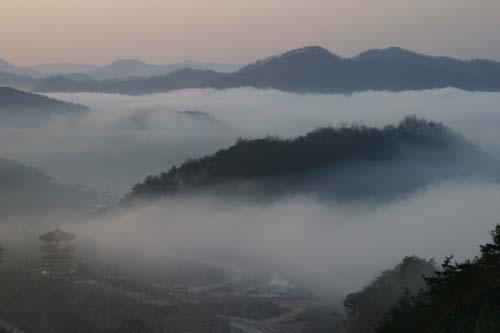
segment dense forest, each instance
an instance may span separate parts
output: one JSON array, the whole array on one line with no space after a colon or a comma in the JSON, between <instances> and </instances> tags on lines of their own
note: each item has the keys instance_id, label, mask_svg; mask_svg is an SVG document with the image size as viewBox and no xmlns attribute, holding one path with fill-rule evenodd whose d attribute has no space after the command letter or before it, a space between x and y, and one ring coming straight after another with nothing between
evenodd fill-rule
<instances>
[{"instance_id":1,"label":"dense forest","mask_svg":"<svg viewBox=\"0 0 500 333\"><path fill-rule=\"evenodd\" d=\"M380 128L357 125L320 128L305 135L292 139L282 139L274 137L268 137L257 139L240 139L231 147L220 150L213 155L187 161L179 167L174 166L168 172L149 176L141 183L134 186L128 198L147 197L155 197L180 193L236 181L269 180L276 182L280 179L287 185L305 182L312 174L316 175L321 174L320 170L329 170L328 178L332 183L323 181L319 187L328 187L330 191L340 188L352 188L354 184L364 191L375 177L364 170L355 169L360 165L376 166L399 163L388 176L388 169L378 170L379 176L384 176L386 181L382 192L389 193L388 185L391 181L399 186L418 187L438 177L464 176L473 169L477 171L479 165L483 168L493 162L482 151L462 137L442 124L411 116L404 119L397 125L390 125ZM341 177L343 172L350 172L352 177ZM406 169L401 166L402 161L406 161L405 167L418 169ZM347 178L350 184L344 184ZM403 176L405 181L398 181Z\"/></svg>"},{"instance_id":2,"label":"dense forest","mask_svg":"<svg viewBox=\"0 0 500 333\"><path fill-rule=\"evenodd\" d=\"M452 333L463 332L472 332L491 333L500 331L500 224L492 233L492 242L480 246L480 255L472 260L468 260L461 263L453 263L451 256L444 262L442 270L437 271L432 275L425 278L425 287L418 293L405 295L389 312L385 318L378 326L377 333L396 333L405 332L409 333L434 332Z\"/></svg>"}]
</instances>

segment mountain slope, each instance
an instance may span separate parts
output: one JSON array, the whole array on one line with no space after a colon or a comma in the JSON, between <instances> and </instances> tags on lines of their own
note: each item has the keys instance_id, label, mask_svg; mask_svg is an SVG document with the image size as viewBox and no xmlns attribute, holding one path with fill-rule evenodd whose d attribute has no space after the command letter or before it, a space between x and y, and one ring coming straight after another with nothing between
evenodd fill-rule
<instances>
[{"instance_id":1,"label":"mountain slope","mask_svg":"<svg viewBox=\"0 0 500 333\"><path fill-rule=\"evenodd\" d=\"M368 61L386 63L398 63L426 67L444 69L453 72L471 75L496 77L500 76L500 63L494 61L482 59L475 59L466 61L455 59L450 57L436 56L431 56L411 51L396 47L390 47L386 49L374 49L366 51L353 58L352 60L361 62Z\"/></svg>"},{"instance_id":2,"label":"mountain slope","mask_svg":"<svg viewBox=\"0 0 500 333\"><path fill-rule=\"evenodd\" d=\"M6 108L27 108L31 107L50 108L50 109L63 111L63 110L75 112L80 111L88 111L89 109L82 105L61 101L41 95L29 93L6 87L0 87L0 109L2 112Z\"/></svg>"},{"instance_id":3,"label":"mountain slope","mask_svg":"<svg viewBox=\"0 0 500 333\"><path fill-rule=\"evenodd\" d=\"M267 138L252 140L239 140L236 144L213 155L189 161L162 174L148 177L142 182L133 187L128 199L192 193L218 188L234 193L256 190L271 196L307 192L336 197L340 199L357 199L366 197L383 198L400 197L432 182L481 174L490 176L490 169L499 166L473 145L440 124L408 117L397 126L388 126L382 129L359 126L335 128L323 128L294 139L286 140ZM250 182L251 186L239 186Z\"/></svg>"},{"instance_id":4,"label":"mountain slope","mask_svg":"<svg viewBox=\"0 0 500 333\"><path fill-rule=\"evenodd\" d=\"M0 211L1 223L13 219L30 219L35 217L40 220L46 217L63 216L75 216L92 212L99 208L103 205L109 203L109 198L87 189L80 187L63 185L55 182L43 172L37 168L31 167L10 159L0 158Z\"/></svg>"},{"instance_id":5,"label":"mountain slope","mask_svg":"<svg viewBox=\"0 0 500 333\"><path fill-rule=\"evenodd\" d=\"M311 46L280 54L248 65L233 73L222 73L189 69L179 70L166 75L142 78L97 81L84 84L70 80L56 82L54 78L43 81L36 87L36 91L49 92L78 91L111 92L127 94L143 94L170 91L176 89L209 87L219 89L242 87L269 88L298 93L350 93L369 90L385 90L394 91L415 90L453 87L467 90L500 91L500 63L481 59L466 61L445 57L429 56L394 47L382 50L369 50L353 58L342 58L319 46ZM131 60L123 66L142 68L145 64ZM158 73L158 68L151 68L152 72Z\"/></svg>"},{"instance_id":6,"label":"mountain slope","mask_svg":"<svg viewBox=\"0 0 500 333\"><path fill-rule=\"evenodd\" d=\"M0 87L0 118L4 124L8 124L12 121L26 123L37 123L46 119L50 116L55 114L62 115L77 115L90 110L82 105L60 101L55 99L40 95L29 93L6 87Z\"/></svg>"},{"instance_id":7,"label":"mountain slope","mask_svg":"<svg viewBox=\"0 0 500 333\"><path fill-rule=\"evenodd\" d=\"M491 242L480 246L480 255L473 259L460 263L452 263L452 257L446 259L441 270L425 278L426 288L418 293L409 294L399 300L398 304L391 308L376 330L380 333L393 333L406 332L410 333L433 332L453 333L458 332L500 332L500 265L500 224L495 229L491 234L492 238Z\"/></svg>"},{"instance_id":8,"label":"mountain slope","mask_svg":"<svg viewBox=\"0 0 500 333\"><path fill-rule=\"evenodd\" d=\"M380 274L369 284L361 290L357 292L349 294L344 299L343 303L347 310L348 316L343 326L343 331L347 333L367 333L374 332L377 324L382 320L389 309L396 305L398 301L407 291L415 293L419 290L425 287L425 283L424 276L430 276L435 273L436 268L434 260L425 260L412 255L411 257L406 257L397 265L393 269L384 271Z\"/></svg>"}]
</instances>

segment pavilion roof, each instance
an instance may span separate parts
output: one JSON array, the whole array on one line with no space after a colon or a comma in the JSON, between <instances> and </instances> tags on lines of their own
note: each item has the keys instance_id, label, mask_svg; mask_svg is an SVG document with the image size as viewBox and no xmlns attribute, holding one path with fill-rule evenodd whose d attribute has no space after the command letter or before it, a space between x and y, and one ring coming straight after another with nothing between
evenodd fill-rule
<instances>
[{"instance_id":1,"label":"pavilion roof","mask_svg":"<svg viewBox=\"0 0 500 333\"><path fill-rule=\"evenodd\" d=\"M76 235L69 233L67 233L57 228L56 229L50 232L43 235L39 236L39 240L47 241L56 240L72 240L76 238Z\"/></svg>"}]
</instances>

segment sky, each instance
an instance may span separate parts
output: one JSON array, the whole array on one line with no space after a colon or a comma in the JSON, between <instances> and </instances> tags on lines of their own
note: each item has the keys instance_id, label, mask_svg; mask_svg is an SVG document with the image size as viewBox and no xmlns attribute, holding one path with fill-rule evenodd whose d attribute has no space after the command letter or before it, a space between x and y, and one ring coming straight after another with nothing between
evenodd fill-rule
<instances>
[{"instance_id":1,"label":"sky","mask_svg":"<svg viewBox=\"0 0 500 333\"><path fill-rule=\"evenodd\" d=\"M484 57L500 60L500 44L496 41L500 33L500 1L494 0L238 0L1 0L0 23L1 58L20 65L28 65L37 63L72 62L102 64L121 58L138 58L151 63L166 63L184 60L194 60L229 63L245 63L290 49L308 45L321 45L340 55L352 56L366 49L398 46L426 53L464 58Z\"/></svg>"}]
</instances>

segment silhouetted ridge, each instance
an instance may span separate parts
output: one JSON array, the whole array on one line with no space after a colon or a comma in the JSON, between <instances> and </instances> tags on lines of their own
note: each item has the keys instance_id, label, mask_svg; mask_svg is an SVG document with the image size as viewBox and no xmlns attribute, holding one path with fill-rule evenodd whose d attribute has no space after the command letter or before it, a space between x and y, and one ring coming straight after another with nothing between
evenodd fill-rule
<instances>
[{"instance_id":1,"label":"silhouetted ridge","mask_svg":"<svg viewBox=\"0 0 500 333\"><path fill-rule=\"evenodd\" d=\"M415 170L423 173L411 179L405 180L406 184L414 184L416 187L443 175L433 169L442 169L445 177L450 177L454 174L466 174L470 168L474 169L479 162L487 159L483 153L459 135L451 131L441 124L410 117L404 120L397 126L388 126L382 129L360 126L320 128L303 136L287 140L270 137L251 140L239 139L237 143L227 149L223 149L212 155L193 160L189 160L180 166L159 175L146 177L145 182L135 185L129 197L170 195L211 185L216 185L231 181L257 180L261 179L274 180L292 176L293 180L284 182L290 184L301 181L325 168L342 168L347 165L366 162L373 163L409 160L408 165L427 165L432 171L427 175L425 169ZM336 190L340 187L334 173L329 179L334 179L333 184L321 183L326 188L331 187ZM442 166L448 163L455 165L458 169ZM357 180L361 175L352 174L350 179ZM385 192L390 192L386 186Z\"/></svg>"},{"instance_id":2,"label":"silhouetted ridge","mask_svg":"<svg viewBox=\"0 0 500 333\"><path fill-rule=\"evenodd\" d=\"M77 91L106 92L129 94L145 94L189 88L213 88L220 89L246 87L265 89L269 88L298 93L350 93L369 90L380 91L398 91L431 89L451 87L472 91L500 91L500 63L494 61L478 59L465 61L448 57L430 56L395 47L369 50L351 58L342 58L319 46L311 46L297 49L254 62L233 73L224 73L195 69L172 72L168 75L157 75L147 78L135 78L86 82L72 82L49 79L42 81L34 90L44 92L73 92ZM136 72L161 73L165 68L144 64L136 60L123 60L99 69L100 75L116 77L117 73L121 72L120 67L126 67L129 74ZM142 66L147 68L137 69Z\"/></svg>"},{"instance_id":3,"label":"silhouetted ridge","mask_svg":"<svg viewBox=\"0 0 500 333\"><path fill-rule=\"evenodd\" d=\"M89 109L82 105L61 101L46 96L24 92L8 87L0 87L0 113L10 112L14 109L21 109L25 110L29 109L36 112L36 109L40 109L58 112L64 111L71 112L77 112L88 111Z\"/></svg>"},{"instance_id":4,"label":"silhouetted ridge","mask_svg":"<svg viewBox=\"0 0 500 333\"><path fill-rule=\"evenodd\" d=\"M314 62L321 58L329 60L336 59L340 58L329 51L321 47L317 46L310 46L302 48L291 50L279 55L269 57L265 59L259 60L253 63L243 67L236 72L240 74L253 71L263 67L272 66L278 64L282 62L294 61L299 62L303 64L304 61L313 63Z\"/></svg>"}]
</instances>

